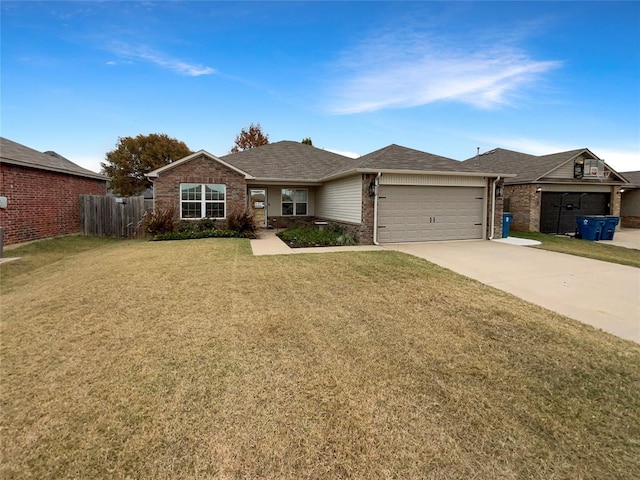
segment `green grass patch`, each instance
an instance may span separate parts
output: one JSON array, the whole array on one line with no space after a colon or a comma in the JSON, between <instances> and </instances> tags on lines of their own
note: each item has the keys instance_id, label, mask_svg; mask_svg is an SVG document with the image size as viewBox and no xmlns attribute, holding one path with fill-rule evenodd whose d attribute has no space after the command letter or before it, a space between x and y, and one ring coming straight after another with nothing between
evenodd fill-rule
<instances>
[{"instance_id":1,"label":"green grass patch","mask_svg":"<svg viewBox=\"0 0 640 480\"><path fill-rule=\"evenodd\" d=\"M352 235L348 234L342 226L332 223L322 228L316 225L298 224L294 225L279 233L277 235L291 247L308 247L331 246L356 245L356 242Z\"/></svg>"},{"instance_id":2,"label":"green grass patch","mask_svg":"<svg viewBox=\"0 0 640 480\"><path fill-rule=\"evenodd\" d=\"M176 478L381 479L385 478L478 479L640 478L640 346L545 310L417 258L391 251L254 257L246 239L205 239L186 242L117 241L67 255L48 265L36 259L47 252L30 252L32 263L44 265L29 272L27 282L2 294L0 326L0 380L1 478L39 479L70 478Z\"/></svg>"},{"instance_id":3,"label":"green grass patch","mask_svg":"<svg viewBox=\"0 0 640 480\"><path fill-rule=\"evenodd\" d=\"M640 268L640 250L631 249L617 246L563 236L553 235L534 232L517 232L511 231L509 235L515 237L530 239L540 241L541 245L533 247L551 251L579 256L614 263L636 267Z\"/></svg>"}]
</instances>

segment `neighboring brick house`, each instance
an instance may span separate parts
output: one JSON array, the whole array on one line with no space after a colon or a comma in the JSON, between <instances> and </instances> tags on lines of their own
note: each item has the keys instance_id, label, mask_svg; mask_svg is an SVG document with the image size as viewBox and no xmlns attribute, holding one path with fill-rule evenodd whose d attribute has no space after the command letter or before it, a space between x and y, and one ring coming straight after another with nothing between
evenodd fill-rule
<instances>
[{"instance_id":1,"label":"neighboring brick house","mask_svg":"<svg viewBox=\"0 0 640 480\"><path fill-rule=\"evenodd\" d=\"M559 234L574 233L576 229L576 216L591 215L620 215L620 191L628 183L622 175L616 172L587 148L540 156L536 156L498 148L465 160L464 164L477 168L508 172L515 175L505 180L504 187L504 210L513 214L511 228L515 230Z\"/></svg>"},{"instance_id":2,"label":"neighboring brick house","mask_svg":"<svg viewBox=\"0 0 640 480\"><path fill-rule=\"evenodd\" d=\"M79 206L79 194L105 195L108 178L81 167L54 152L40 152L4 138L0 138L0 196L6 203L6 208L0 208L0 226L4 230L4 244L11 244L71 233L80 232Z\"/></svg>"},{"instance_id":3,"label":"neighboring brick house","mask_svg":"<svg viewBox=\"0 0 640 480\"><path fill-rule=\"evenodd\" d=\"M621 172L621 175L628 180L629 184L624 186L621 190L621 204L620 208L621 226L625 228L640 228L640 171L633 171L631 172Z\"/></svg>"},{"instance_id":4,"label":"neighboring brick house","mask_svg":"<svg viewBox=\"0 0 640 480\"><path fill-rule=\"evenodd\" d=\"M357 159L353 159L297 142L282 141L233 154L217 157L202 150L147 174L154 183L154 208L163 210L173 208L177 219L188 220L207 217L224 220L230 212L251 208L263 226L285 227L295 222L325 220L342 224L364 244L392 242L486 238L501 237L502 199L496 195L496 185L501 185L504 174L482 172L454 160L395 145L391 145Z\"/></svg>"}]
</instances>

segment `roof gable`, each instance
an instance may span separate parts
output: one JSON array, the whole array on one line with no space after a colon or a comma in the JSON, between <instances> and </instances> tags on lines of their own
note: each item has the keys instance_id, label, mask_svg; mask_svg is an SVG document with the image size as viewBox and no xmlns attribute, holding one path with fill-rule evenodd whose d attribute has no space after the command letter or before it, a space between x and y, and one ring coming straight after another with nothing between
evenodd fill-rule
<instances>
[{"instance_id":1,"label":"roof gable","mask_svg":"<svg viewBox=\"0 0 640 480\"><path fill-rule=\"evenodd\" d=\"M200 150L183 158L165 165L146 174L147 177L152 178L156 178L162 173L195 159L203 156L213 161L220 163L228 168L237 172L245 176L246 179L254 178L250 174L237 168L236 166L228 163L204 150Z\"/></svg>"},{"instance_id":2,"label":"roof gable","mask_svg":"<svg viewBox=\"0 0 640 480\"><path fill-rule=\"evenodd\" d=\"M463 163L477 168L498 170L516 174L515 178L508 179L504 183L529 183L543 180L547 177L553 178L553 173L558 172L570 162L580 155L584 155L590 158L599 159L590 149L584 148L538 156L523 153L505 149L497 148L485 153L467 159ZM616 176L616 180L626 181L605 163L605 167Z\"/></svg>"},{"instance_id":3,"label":"roof gable","mask_svg":"<svg viewBox=\"0 0 640 480\"><path fill-rule=\"evenodd\" d=\"M79 166L71 161L53 151L41 152L5 138L0 137L0 162L38 169L78 176L93 178L99 180L107 181L108 177L97 173Z\"/></svg>"},{"instance_id":4,"label":"roof gable","mask_svg":"<svg viewBox=\"0 0 640 480\"><path fill-rule=\"evenodd\" d=\"M392 144L358 158L350 165L341 167L333 171L330 176L333 177L345 174L352 170L357 171L403 171L433 173L447 173L492 176L462 162L449 158L397 145Z\"/></svg>"}]
</instances>

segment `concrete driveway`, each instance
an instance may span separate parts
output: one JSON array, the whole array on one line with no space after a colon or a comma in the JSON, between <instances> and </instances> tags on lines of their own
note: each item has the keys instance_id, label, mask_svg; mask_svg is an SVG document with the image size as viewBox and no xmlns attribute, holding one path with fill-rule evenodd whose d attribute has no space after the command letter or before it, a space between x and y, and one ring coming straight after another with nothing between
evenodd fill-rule
<instances>
[{"instance_id":1,"label":"concrete driveway","mask_svg":"<svg viewBox=\"0 0 640 480\"><path fill-rule=\"evenodd\" d=\"M385 244L384 247L413 255L512 294L533 303L604 330L620 337L640 343L640 269L591 259L491 241L461 241L397 244Z\"/></svg>"}]
</instances>

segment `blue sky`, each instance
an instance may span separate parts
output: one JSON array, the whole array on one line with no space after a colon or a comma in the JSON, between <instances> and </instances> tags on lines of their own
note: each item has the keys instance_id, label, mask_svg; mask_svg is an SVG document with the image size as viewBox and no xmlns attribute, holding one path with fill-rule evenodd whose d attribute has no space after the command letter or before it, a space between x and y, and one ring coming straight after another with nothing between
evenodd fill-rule
<instances>
[{"instance_id":1,"label":"blue sky","mask_svg":"<svg viewBox=\"0 0 640 480\"><path fill-rule=\"evenodd\" d=\"M86 168L98 171L107 151L114 149L119 137L161 132L186 142L192 150L204 149L218 156L228 153L240 129L259 122L272 141L312 139L315 146L350 155L361 155L393 143L460 160L499 146L536 155L587 147L619 171L640 170L640 2L243 2L171 1L151 2L95 1L87 2L1 1L1 135L39 150L54 150Z\"/></svg>"}]
</instances>

